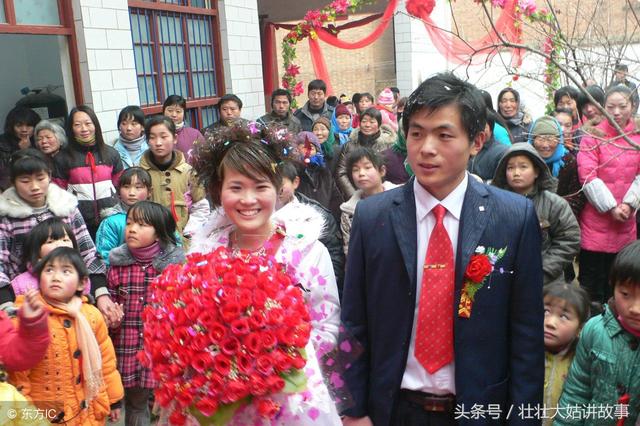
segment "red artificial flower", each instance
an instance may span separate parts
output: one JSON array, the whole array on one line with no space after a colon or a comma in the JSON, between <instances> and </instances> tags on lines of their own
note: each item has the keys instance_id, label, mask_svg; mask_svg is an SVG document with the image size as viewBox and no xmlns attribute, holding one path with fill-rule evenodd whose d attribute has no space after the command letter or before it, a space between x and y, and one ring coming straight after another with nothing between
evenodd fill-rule
<instances>
[{"instance_id":1,"label":"red artificial flower","mask_svg":"<svg viewBox=\"0 0 640 426\"><path fill-rule=\"evenodd\" d=\"M465 278L470 281L474 283L481 283L491 272L493 268L487 255L483 254L473 254L469 262L468 266L465 272Z\"/></svg>"},{"instance_id":2,"label":"red artificial flower","mask_svg":"<svg viewBox=\"0 0 640 426\"><path fill-rule=\"evenodd\" d=\"M231 361L226 355L222 354L217 354L214 359L214 367L215 371L224 376L228 375L231 370Z\"/></svg>"},{"instance_id":3,"label":"red artificial flower","mask_svg":"<svg viewBox=\"0 0 640 426\"><path fill-rule=\"evenodd\" d=\"M214 399L207 397L201 399L195 403L195 407L204 415L208 417L213 415L218 408L218 404Z\"/></svg>"},{"instance_id":4,"label":"red artificial flower","mask_svg":"<svg viewBox=\"0 0 640 426\"><path fill-rule=\"evenodd\" d=\"M247 335L243 340L243 344L249 353L254 355L260 352L262 348L262 341L260 333L256 332L252 332Z\"/></svg>"},{"instance_id":5,"label":"red artificial flower","mask_svg":"<svg viewBox=\"0 0 640 426\"><path fill-rule=\"evenodd\" d=\"M191 365L197 372L202 373L210 367L212 363L212 359L210 353L200 353L195 355L192 359Z\"/></svg>"},{"instance_id":6,"label":"red artificial flower","mask_svg":"<svg viewBox=\"0 0 640 426\"><path fill-rule=\"evenodd\" d=\"M519 74L515 74L512 78L513 81L517 81L519 78Z\"/></svg>"},{"instance_id":7,"label":"red artificial flower","mask_svg":"<svg viewBox=\"0 0 640 426\"><path fill-rule=\"evenodd\" d=\"M269 331L265 331L260 334L262 347L267 350L274 348L277 343L275 335L271 332Z\"/></svg>"},{"instance_id":8,"label":"red artificial flower","mask_svg":"<svg viewBox=\"0 0 640 426\"><path fill-rule=\"evenodd\" d=\"M243 317L232 321L231 326L231 332L235 335L240 336L248 334L250 331L249 321L247 317Z\"/></svg>"},{"instance_id":9,"label":"red artificial flower","mask_svg":"<svg viewBox=\"0 0 640 426\"><path fill-rule=\"evenodd\" d=\"M238 351L240 347L240 343L236 337L228 337L222 342L221 347L222 352L228 355L233 355Z\"/></svg>"},{"instance_id":10,"label":"red artificial flower","mask_svg":"<svg viewBox=\"0 0 640 426\"><path fill-rule=\"evenodd\" d=\"M181 411L175 411L170 415L169 420L170 424L180 426L185 425L187 419L186 414Z\"/></svg>"},{"instance_id":11,"label":"red artificial flower","mask_svg":"<svg viewBox=\"0 0 640 426\"><path fill-rule=\"evenodd\" d=\"M212 342L216 343L221 341L226 334L226 329L221 323L217 322L216 323L212 325L207 329L208 335L209 335Z\"/></svg>"},{"instance_id":12,"label":"red artificial flower","mask_svg":"<svg viewBox=\"0 0 640 426\"><path fill-rule=\"evenodd\" d=\"M258 371L265 375L267 375L271 373L273 369L273 367L272 360L266 355L262 355L257 358L256 363L256 367Z\"/></svg>"},{"instance_id":13,"label":"red artificial flower","mask_svg":"<svg viewBox=\"0 0 640 426\"><path fill-rule=\"evenodd\" d=\"M301 81L299 82L298 82L294 88L293 93L294 96L298 96L302 94L304 91L303 82Z\"/></svg>"},{"instance_id":14,"label":"red artificial flower","mask_svg":"<svg viewBox=\"0 0 640 426\"><path fill-rule=\"evenodd\" d=\"M235 319L240 315L240 305L234 302L229 302L220 308L220 313L222 318L225 322L229 323Z\"/></svg>"},{"instance_id":15,"label":"red artificial flower","mask_svg":"<svg viewBox=\"0 0 640 426\"><path fill-rule=\"evenodd\" d=\"M420 19L424 19L428 18L431 14L435 6L435 0L406 0L406 9L409 14Z\"/></svg>"},{"instance_id":16,"label":"red artificial flower","mask_svg":"<svg viewBox=\"0 0 640 426\"><path fill-rule=\"evenodd\" d=\"M286 69L285 71L287 75L294 77L300 74L300 68L299 66L294 64L290 64Z\"/></svg>"},{"instance_id":17,"label":"red artificial flower","mask_svg":"<svg viewBox=\"0 0 640 426\"><path fill-rule=\"evenodd\" d=\"M273 401L269 399L261 399L257 401L257 408L258 412L262 417L271 419L277 415L280 410L280 406Z\"/></svg>"}]
</instances>

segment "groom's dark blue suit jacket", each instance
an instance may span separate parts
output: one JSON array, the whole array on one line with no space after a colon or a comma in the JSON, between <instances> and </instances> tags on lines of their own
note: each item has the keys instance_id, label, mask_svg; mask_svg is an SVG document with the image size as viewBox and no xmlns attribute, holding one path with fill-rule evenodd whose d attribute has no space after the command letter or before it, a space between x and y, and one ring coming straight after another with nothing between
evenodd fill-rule
<instances>
[{"instance_id":1,"label":"groom's dark blue suit jacket","mask_svg":"<svg viewBox=\"0 0 640 426\"><path fill-rule=\"evenodd\" d=\"M532 203L524 197L476 182L470 177L461 213L455 272L454 329L456 402L468 412L475 403L488 410L490 404L500 404L502 419L459 419L458 424L540 424L540 420L527 419L519 413L521 406L542 404L544 373L544 362L541 241L539 223ZM416 210L412 179L402 187L363 200L357 205L352 228L343 297L342 319L347 329L364 348L364 352L345 373L345 378L355 404L343 413L352 416L370 416L376 426L389 425L398 396L407 358L416 302L416 261L417 239ZM464 274L470 258L478 246L508 249L485 284L476 294L470 318L459 318L458 313Z\"/></svg>"}]
</instances>

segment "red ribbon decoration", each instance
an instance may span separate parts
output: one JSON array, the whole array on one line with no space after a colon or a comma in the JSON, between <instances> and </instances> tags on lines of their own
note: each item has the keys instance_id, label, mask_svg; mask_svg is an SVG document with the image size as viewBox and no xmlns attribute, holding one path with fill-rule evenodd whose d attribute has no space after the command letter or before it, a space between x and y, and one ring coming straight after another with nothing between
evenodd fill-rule
<instances>
[{"instance_id":1,"label":"red ribbon decoration","mask_svg":"<svg viewBox=\"0 0 640 426\"><path fill-rule=\"evenodd\" d=\"M431 19L430 15L435 4L433 0L407 0L406 7L409 14L423 21L426 29L434 45L438 50L448 61L459 64L482 64L497 54L499 50L497 46L503 44L498 34L504 39L513 43L521 43L520 33L516 27L516 12L517 0L507 0L499 17L494 23L495 31L491 31L485 36L477 40L467 41L461 39L454 35L443 30ZM513 49L512 65L519 66L522 62L522 52L518 49Z\"/></svg>"}]
</instances>

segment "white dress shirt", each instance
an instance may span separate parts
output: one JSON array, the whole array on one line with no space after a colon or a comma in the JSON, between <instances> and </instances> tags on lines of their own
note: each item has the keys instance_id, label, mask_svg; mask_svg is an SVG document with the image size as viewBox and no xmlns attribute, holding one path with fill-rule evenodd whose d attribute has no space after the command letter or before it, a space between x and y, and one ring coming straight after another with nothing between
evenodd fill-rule
<instances>
[{"instance_id":1,"label":"white dress shirt","mask_svg":"<svg viewBox=\"0 0 640 426\"><path fill-rule=\"evenodd\" d=\"M437 204L441 204L447 209L443 220L445 228L452 243L454 262L455 266L460 217L465 194L468 184L468 173L463 180L444 200L438 200L420 185L416 178L413 185L416 208L417 238L417 274L416 299L409 351L405 370L401 384L402 389L412 390L439 395L450 394L455 394L455 361L449 363L433 374L429 374L416 358L414 353L415 349L416 329L423 272L423 268L430 236L436 222L435 216L431 211Z\"/></svg>"}]
</instances>

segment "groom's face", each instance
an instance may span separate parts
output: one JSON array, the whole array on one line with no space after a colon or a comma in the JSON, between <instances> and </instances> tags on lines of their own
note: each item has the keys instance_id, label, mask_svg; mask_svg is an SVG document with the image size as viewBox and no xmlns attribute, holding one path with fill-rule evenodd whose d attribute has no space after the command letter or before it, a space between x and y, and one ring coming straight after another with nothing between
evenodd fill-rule
<instances>
[{"instance_id":1,"label":"groom's face","mask_svg":"<svg viewBox=\"0 0 640 426\"><path fill-rule=\"evenodd\" d=\"M484 131L480 133L473 142L469 140L468 132L463 127L459 108L454 104L443 106L434 110L425 108L414 113L410 117L407 136L407 159L419 183L431 194L439 199L443 199L463 180L466 170L469 157L476 154L481 149L484 142Z\"/></svg>"}]
</instances>

